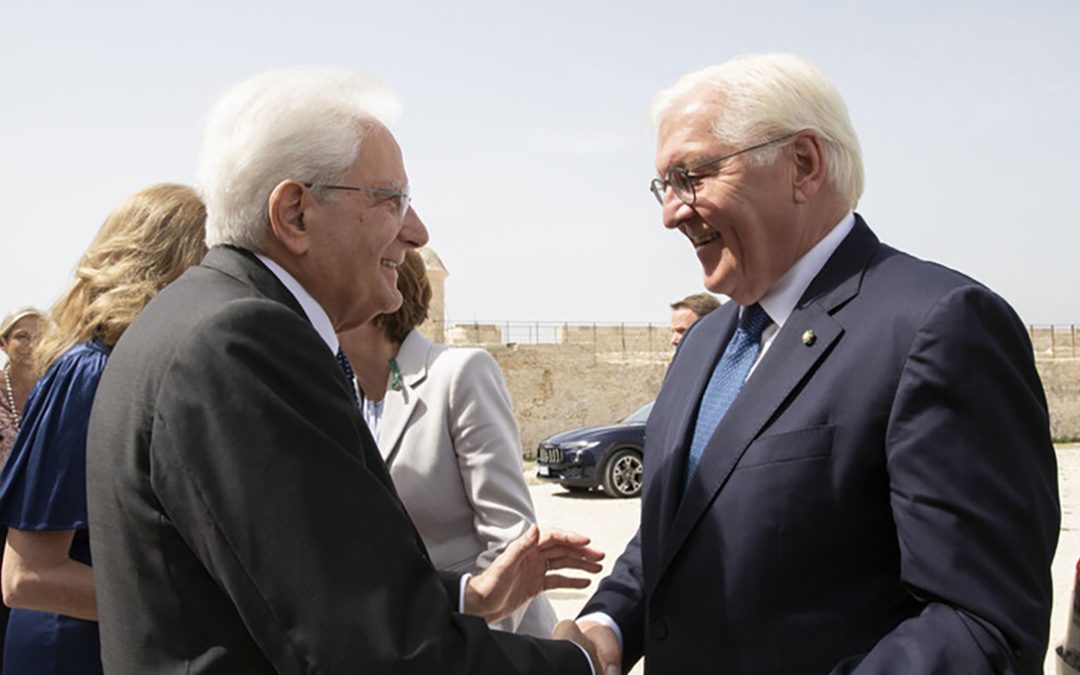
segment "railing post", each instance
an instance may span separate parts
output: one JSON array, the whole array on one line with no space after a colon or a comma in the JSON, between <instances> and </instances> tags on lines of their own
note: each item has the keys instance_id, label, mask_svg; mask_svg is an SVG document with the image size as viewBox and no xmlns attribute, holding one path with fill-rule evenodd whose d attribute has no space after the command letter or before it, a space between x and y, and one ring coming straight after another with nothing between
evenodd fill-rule
<instances>
[{"instance_id":1,"label":"railing post","mask_svg":"<svg viewBox=\"0 0 1080 675\"><path fill-rule=\"evenodd\" d=\"M1051 359L1056 358L1056 338L1055 333L1056 333L1054 325L1050 323L1050 327L1051 349Z\"/></svg>"}]
</instances>

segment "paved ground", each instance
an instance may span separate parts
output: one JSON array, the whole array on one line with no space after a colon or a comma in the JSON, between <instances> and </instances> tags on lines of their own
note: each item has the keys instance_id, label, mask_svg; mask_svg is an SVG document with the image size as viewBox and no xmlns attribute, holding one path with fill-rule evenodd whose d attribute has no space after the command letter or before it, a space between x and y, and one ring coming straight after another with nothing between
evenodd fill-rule
<instances>
[{"instance_id":1,"label":"paved ground","mask_svg":"<svg viewBox=\"0 0 1080 675\"><path fill-rule=\"evenodd\" d=\"M1053 650L1065 637L1071 607L1073 586L1077 562L1080 558L1080 444L1058 446L1058 466L1059 490L1062 509L1062 519L1057 552L1052 568L1055 595L1050 631L1050 649L1047 656L1045 672L1049 675L1055 673L1055 667Z\"/></svg>"},{"instance_id":2,"label":"paved ground","mask_svg":"<svg viewBox=\"0 0 1080 675\"><path fill-rule=\"evenodd\" d=\"M542 525L579 532L591 536L596 546L608 553L604 571L597 579L606 574L636 529L640 513L640 500L607 499L602 493L572 494L550 484L533 484L530 488L539 520ZM1059 485L1062 508L1062 523L1057 554L1052 567L1055 595L1050 631L1050 647L1046 661L1046 674L1055 673L1053 649L1064 637L1077 561L1080 560L1080 443L1058 447ZM560 618L574 617L595 588L595 584L581 591L557 591L548 594ZM640 664L633 673L643 673Z\"/></svg>"}]
</instances>

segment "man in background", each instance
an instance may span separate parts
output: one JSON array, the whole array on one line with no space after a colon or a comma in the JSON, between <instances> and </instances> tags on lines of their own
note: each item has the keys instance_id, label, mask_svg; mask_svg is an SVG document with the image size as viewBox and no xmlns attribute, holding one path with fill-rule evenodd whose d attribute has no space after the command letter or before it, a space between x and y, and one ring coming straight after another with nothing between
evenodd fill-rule
<instances>
[{"instance_id":1,"label":"man in background","mask_svg":"<svg viewBox=\"0 0 1080 675\"><path fill-rule=\"evenodd\" d=\"M721 303L710 293L701 292L687 296L671 304L672 313L670 322L671 334L671 346L677 347L686 331L699 319L719 307Z\"/></svg>"}]
</instances>

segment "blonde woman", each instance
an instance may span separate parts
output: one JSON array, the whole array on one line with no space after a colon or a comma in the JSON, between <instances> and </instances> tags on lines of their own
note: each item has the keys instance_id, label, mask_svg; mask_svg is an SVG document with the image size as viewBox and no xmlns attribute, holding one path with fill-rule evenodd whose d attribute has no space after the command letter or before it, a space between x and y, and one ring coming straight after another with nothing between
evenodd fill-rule
<instances>
[{"instance_id":1,"label":"blonde woman","mask_svg":"<svg viewBox=\"0 0 1080 675\"><path fill-rule=\"evenodd\" d=\"M23 307L10 312L0 323L0 349L5 353L7 360L2 372L2 383L0 387L0 469L5 463L13 445L21 423L22 415L28 397L36 379L32 356L34 343L38 335L42 312L32 307Z\"/></svg>"},{"instance_id":2,"label":"blonde woman","mask_svg":"<svg viewBox=\"0 0 1080 675\"><path fill-rule=\"evenodd\" d=\"M478 574L536 520L530 495L524 480L520 441L509 394L498 364L485 350L433 344L415 329L426 319L432 293L420 253L409 250L398 270L397 287L403 297L401 308L352 330L339 333L340 342L356 372L359 405L389 470L393 483L438 570ZM511 616L491 626L498 629L544 638L550 637L557 618L548 598L542 593Z\"/></svg>"},{"instance_id":3,"label":"blonde woman","mask_svg":"<svg viewBox=\"0 0 1080 675\"><path fill-rule=\"evenodd\" d=\"M9 527L2 568L3 602L13 608L8 625L4 657L4 673L101 673L95 593L90 563L85 482L86 433L94 394L111 350L131 321L157 292L204 256L205 209L193 189L181 185L157 184L134 194L110 214L78 265L73 283L54 307L35 353L36 368L43 375L27 402L20 433L0 479L0 524Z\"/></svg>"}]
</instances>

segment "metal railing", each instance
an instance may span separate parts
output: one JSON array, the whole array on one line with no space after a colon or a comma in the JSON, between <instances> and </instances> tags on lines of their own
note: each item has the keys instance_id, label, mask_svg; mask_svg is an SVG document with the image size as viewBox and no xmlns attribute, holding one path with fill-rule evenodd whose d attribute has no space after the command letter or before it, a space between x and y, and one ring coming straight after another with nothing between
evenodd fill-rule
<instances>
[{"instance_id":1,"label":"metal railing","mask_svg":"<svg viewBox=\"0 0 1080 675\"><path fill-rule=\"evenodd\" d=\"M649 352L670 353L670 330L667 325L641 322L553 322L490 321L447 321L442 328L447 342L461 344L572 344L590 346L597 352ZM1080 358L1080 331L1077 324L1032 324L1027 327L1036 359L1057 359Z\"/></svg>"},{"instance_id":2,"label":"metal railing","mask_svg":"<svg viewBox=\"0 0 1080 675\"><path fill-rule=\"evenodd\" d=\"M669 328L665 325L640 322L594 322L448 321L443 328L448 343L493 344L563 344L588 346L597 352L638 352L669 353L671 349Z\"/></svg>"},{"instance_id":3,"label":"metal railing","mask_svg":"<svg viewBox=\"0 0 1080 675\"><path fill-rule=\"evenodd\" d=\"M1080 333L1076 324L1060 325L1034 324L1027 327L1034 351L1037 359L1052 359L1075 358L1080 357Z\"/></svg>"}]
</instances>

